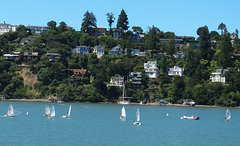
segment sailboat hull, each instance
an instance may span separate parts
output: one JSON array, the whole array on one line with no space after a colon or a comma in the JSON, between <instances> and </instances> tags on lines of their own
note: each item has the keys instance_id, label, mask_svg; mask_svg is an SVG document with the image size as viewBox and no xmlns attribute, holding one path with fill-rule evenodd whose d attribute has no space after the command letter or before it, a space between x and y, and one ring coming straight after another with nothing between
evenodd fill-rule
<instances>
[{"instance_id":1,"label":"sailboat hull","mask_svg":"<svg viewBox=\"0 0 240 146\"><path fill-rule=\"evenodd\" d=\"M132 104L128 101L119 101L118 104L127 105L128 104Z\"/></svg>"}]
</instances>

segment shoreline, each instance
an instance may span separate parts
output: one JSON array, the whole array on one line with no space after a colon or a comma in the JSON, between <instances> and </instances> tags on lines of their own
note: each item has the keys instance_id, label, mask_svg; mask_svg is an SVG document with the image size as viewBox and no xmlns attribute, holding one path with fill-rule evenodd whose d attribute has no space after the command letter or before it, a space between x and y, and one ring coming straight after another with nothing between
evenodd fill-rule
<instances>
[{"instance_id":1,"label":"shoreline","mask_svg":"<svg viewBox=\"0 0 240 146\"><path fill-rule=\"evenodd\" d=\"M158 103L149 103L145 104L135 103L131 103L131 105L135 105L150 106L161 106L172 107L170 106L175 107L195 107L212 108L240 108L240 106L232 107L217 106L215 105L197 105L193 106L178 104L165 105L161 105ZM0 101L5 101L22 102L43 102L47 103L54 102L47 99L4 99ZM106 102L97 102L94 104L116 104L118 103ZM75 103L92 103L90 102L72 102ZM58 103L69 103L70 102L66 102L61 101L61 102ZM59 102L55 102L57 103Z\"/></svg>"}]
</instances>

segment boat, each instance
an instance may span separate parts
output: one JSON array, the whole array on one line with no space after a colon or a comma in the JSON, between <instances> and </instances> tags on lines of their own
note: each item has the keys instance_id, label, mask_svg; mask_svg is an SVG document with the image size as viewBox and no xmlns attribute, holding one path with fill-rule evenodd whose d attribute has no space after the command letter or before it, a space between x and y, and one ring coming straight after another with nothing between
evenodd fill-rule
<instances>
[{"instance_id":1,"label":"boat","mask_svg":"<svg viewBox=\"0 0 240 146\"><path fill-rule=\"evenodd\" d=\"M51 106L51 108L50 113L48 117L50 118L54 118L55 116L55 110L54 106Z\"/></svg>"},{"instance_id":2,"label":"boat","mask_svg":"<svg viewBox=\"0 0 240 146\"><path fill-rule=\"evenodd\" d=\"M199 117L191 116L185 116L181 117L181 119L194 120L199 120L200 118Z\"/></svg>"},{"instance_id":3,"label":"boat","mask_svg":"<svg viewBox=\"0 0 240 146\"><path fill-rule=\"evenodd\" d=\"M226 114L225 120L226 122L230 120L231 116L231 113L229 109L227 109Z\"/></svg>"},{"instance_id":4,"label":"boat","mask_svg":"<svg viewBox=\"0 0 240 146\"><path fill-rule=\"evenodd\" d=\"M15 117L13 106L10 104L8 110L7 115L6 113L5 117Z\"/></svg>"},{"instance_id":5,"label":"boat","mask_svg":"<svg viewBox=\"0 0 240 146\"><path fill-rule=\"evenodd\" d=\"M69 107L68 115L64 115L61 117L66 118L70 118L71 114L71 104Z\"/></svg>"},{"instance_id":6,"label":"boat","mask_svg":"<svg viewBox=\"0 0 240 146\"><path fill-rule=\"evenodd\" d=\"M126 118L126 113L124 105L121 110L121 114L120 119L125 120Z\"/></svg>"},{"instance_id":7,"label":"boat","mask_svg":"<svg viewBox=\"0 0 240 146\"><path fill-rule=\"evenodd\" d=\"M133 124L137 125L141 125L140 120L140 112L138 107L136 114L136 120L137 121L133 120Z\"/></svg>"},{"instance_id":8,"label":"boat","mask_svg":"<svg viewBox=\"0 0 240 146\"><path fill-rule=\"evenodd\" d=\"M122 104L126 105L127 104L131 104L130 99L131 98L133 97L126 97L125 94L125 84L123 84L123 93L122 97L118 97L122 99L121 101L118 101L118 104Z\"/></svg>"},{"instance_id":9,"label":"boat","mask_svg":"<svg viewBox=\"0 0 240 146\"><path fill-rule=\"evenodd\" d=\"M50 107L47 105L46 104L44 117L48 117L50 114Z\"/></svg>"}]
</instances>

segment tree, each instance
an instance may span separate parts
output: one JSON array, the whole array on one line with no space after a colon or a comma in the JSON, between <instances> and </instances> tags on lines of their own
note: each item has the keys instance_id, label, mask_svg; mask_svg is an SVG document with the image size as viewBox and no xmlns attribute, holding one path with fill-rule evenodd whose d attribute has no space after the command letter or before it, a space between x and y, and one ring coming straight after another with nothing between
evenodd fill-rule
<instances>
[{"instance_id":1,"label":"tree","mask_svg":"<svg viewBox=\"0 0 240 146\"><path fill-rule=\"evenodd\" d=\"M164 54L162 54L159 66L162 71L162 72L166 73L167 69L167 65L166 58Z\"/></svg>"},{"instance_id":2,"label":"tree","mask_svg":"<svg viewBox=\"0 0 240 146\"><path fill-rule=\"evenodd\" d=\"M114 19L114 14L112 12L110 13L105 14L107 15L107 20L109 24L110 30L112 27L112 23L114 22L115 18Z\"/></svg>"},{"instance_id":3,"label":"tree","mask_svg":"<svg viewBox=\"0 0 240 146\"><path fill-rule=\"evenodd\" d=\"M117 24L117 28L122 28L124 30L128 30L129 26L127 25L129 24L127 15L124 9L123 8L119 16Z\"/></svg>"},{"instance_id":4,"label":"tree","mask_svg":"<svg viewBox=\"0 0 240 146\"><path fill-rule=\"evenodd\" d=\"M66 31L67 27L67 24L64 22L60 22L60 25L58 27L58 31L61 33L65 31Z\"/></svg>"},{"instance_id":5,"label":"tree","mask_svg":"<svg viewBox=\"0 0 240 146\"><path fill-rule=\"evenodd\" d=\"M97 22L95 15L91 12L87 11L84 15L83 21L82 24L81 31L89 33L88 32L91 27L97 27L96 21Z\"/></svg>"},{"instance_id":6,"label":"tree","mask_svg":"<svg viewBox=\"0 0 240 146\"><path fill-rule=\"evenodd\" d=\"M168 40L166 51L168 55L171 55L171 58L172 56L175 52L175 42L174 35L171 35L169 42Z\"/></svg>"},{"instance_id":7,"label":"tree","mask_svg":"<svg viewBox=\"0 0 240 146\"><path fill-rule=\"evenodd\" d=\"M221 66L225 68L228 67L232 66L231 61L231 55L233 52L231 41L230 35L228 34L224 34L222 35L222 39L219 43L218 48L220 50L219 59L218 59Z\"/></svg>"},{"instance_id":8,"label":"tree","mask_svg":"<svg viewBox=\"0 0 240 146\"><path fill-rule=\"evenodd\" d=\"M152 49L152 54L154 49L155 50L157 48L157 44L159 41L159 37L158 39L157 32L158 28L157 28L153 26L154 27L150 27L149 30L149 31L146 35L145 40L146 38L146 42L147 44L149 49Z\"/></svg>"},{"instance_id":9,"label":"tree","mask_svg":"<svg viewBox=\"0 0 240 146\"><path fill-rule=\"evenodd\" d=\"M141 27L137 26L133 26L132 28L134 33L135 32L137 34L142 34L143 33L143 29Z\"/></svg>"},{"instance_id":10,"label":"tree","mask_svg":"<svg viewBox=\"0 0 240 146\"><path fill-rule=\"evenodd\" d=\"M218 27L218 31L220 28L221 32L221 36L223 33L225 29L226 31L226 25L223 23L221 23Z\"/></svg>"},{"instance_id":11,"label":"tree","mask_svg":"<svg viewBox=\"0 0 240 146\"><path fill-rule=\"evenodd\" d=\"M58 24L54 21L49 21L47 24L51 31L52 30L56 30L56 25Z\"/></svg>"},{"instance_id":12,"label":"tree","mask_svg":"<svg viewBox=\"0 0 240 146\"><path fill-rule=\"evenodd\" d=\"M210 38L209 31L207 26L203 26L205 27L200 27L197 31L197 33L199 36L198 40L199 38L200 48L200 55L202 59L207 59L208 57L208 56L210 49Z\"/></svg>"}]
</instances>

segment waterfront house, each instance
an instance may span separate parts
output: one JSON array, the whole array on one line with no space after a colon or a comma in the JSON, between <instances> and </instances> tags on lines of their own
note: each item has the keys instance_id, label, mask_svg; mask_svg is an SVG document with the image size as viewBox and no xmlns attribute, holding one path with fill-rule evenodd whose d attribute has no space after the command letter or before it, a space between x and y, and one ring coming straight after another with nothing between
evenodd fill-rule
<instances>
[{"instance_id":1,"label":"waterfront house","mask_svg":"<svg viewBox=\"0 0 240 146\"><path fill-rule=\"evenodd\" d=\"M111 77L110 84L109 82L108 86L117 86L122 87L124 83L124 77L123 77L118 74L114 75L116 76Z\"/></svg>"},{"instance_id":2,"label":"waterfront house","mask_svg":"<svg viewBox=\"0 0 240 146\"><path fill-rule=\"evenodd\" d=\"M72 48L71 53L78 53L82 55L90 53L89 52L90 46L89 46L79 45L81 46L75 46L77 47L73 49Z\"/></svg>"},{"instance_id":3,"label":"waterfront house","mask_svg":"<svg viewBox=\"0 0 240 146\"><path fill-rule=\"evenodd\" d=\"M93 53L96 53L98 59L99 58L100 58L104 55L105 47L101 45L97 45L99 46L96 46L92 49L94 49Z\"/></svg>"},{"instance_id":4,"label":"waterfront house","mask_svg":"<svg viewBox=\"0 0 240 146\"><path fill-rule=\"evenodd\" d=\"M57 53L47 53L46 56L47 56L49 61L54 62L55 62L55 61L60 59L61 55Z\"/></svg>"},{"instance_id":5,"label":"waterfront house","mask_svg":"<svg viewBox=\"0 0 240 146\"><path fill-rule=\"evenodd\" d=\"M27 62L32 60L33 59L38 58L38 52L24 52L23 55L24 61Z\"/></svg>"},{"instance_id":6,"label":"waterfront house","mask_svg":"<svg viewBox=\"0 0 240 146\"><path fill-rule=\"evenodd\" d=\"M225 69L221 68L223 69L218 69L214 72L211 74L210 79L212 82L217 82L224 83L225 85L226 80L225 76L225 72L229 70L227 69Z\"/></svg>"},{"instance_id":7,"label":"waterfront house","mask_svg":"<svg viewBox=\"0 0 240 146\"><path fill-rule=\"evenodd\" d=\"M171 76L182 76L184 72L184 68L183 67L175 66L173 68L169 68L168 71L168 75Z\"/></svg>"},{"instance_id":8,"label":"waterfront house","mask_svg":"<svg viewBox=\"0 0 240 146\"><path fill-rule=\"evenodd\" d=\"M159 68L157 66L157 62L155 61L149 61L146 63L144 63L144 67L145 73L146 78L157 78L159 74Z\"/></svg>"},{"instance_id":9,"label":"waterfront house","mask_svg":"<svg viewBox=\"0 0 240 146\"><path fill-rule=\"evenodd\" d=\"M1 35L8 32L15 32L17 27L19 26L16 25L6 24L5 21L4 23L0 23L0 35Z\"/></svg>"},{"instance_id":10,"label":"waterfront house","mask_svg":"<svg viewBox=\"0 0 240 146\"><path fill-rule=\"evenodd\" d=\"M7 60L14 60L20 56L18 55L22 52L13 52L9 54L4 54L3 57Z\"/></svg>"},{"instance_id":11,"label":"waterfront house","mask_svg":"<svg viewBox=\"0 0 240 146\"><path fill-rule=\"evenodd\" d=\"M33 26L29 25L26 27L30 29L32 33L35 33L38 37L41 33L45 33L49 30L51 29L47 26Z\"/></svg>"},{"instance_id":12,"label":"waterfront house","mask_svg":"<svg viewBox=\"0 0 240 146\"><path fill-rule=\"evenodd\" d=\"M116 46L112 48L108 53L110 55L119 55L123 54L123 48L120 47L120 46Z\"/></svg>"}]
</instances>

